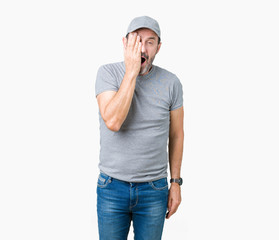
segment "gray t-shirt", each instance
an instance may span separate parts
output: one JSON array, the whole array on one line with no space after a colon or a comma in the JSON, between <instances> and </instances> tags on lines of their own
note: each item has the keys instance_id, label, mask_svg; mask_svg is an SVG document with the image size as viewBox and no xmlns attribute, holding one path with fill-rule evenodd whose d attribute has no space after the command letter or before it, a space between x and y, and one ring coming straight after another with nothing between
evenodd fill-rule
<instances>
[{"instance_id":1,"label":"gray t-shirt","mask_svg":"<svg viewBox=\"0 0 279 240\"><path fill-rule=\"evenodd\" d=\"M170 117L170 111L174 110L183 106L183 95L182 84L176 75L160 67L153 65L151 71L146 75L137 77L134 94L128 114L119 131L115 132L108 129L103 120L99 110L100 134L100 144L99 167L100 171L114 178L125 181L132 182L140 182L153 181L168 176L168 150L167 146L168 142ZM125 66L124 61L120 62L103 65L99 68L95 84L95 97L102 92L110 90L118 91L124 76L125 70Z\"/></svg>"}]
</instances>

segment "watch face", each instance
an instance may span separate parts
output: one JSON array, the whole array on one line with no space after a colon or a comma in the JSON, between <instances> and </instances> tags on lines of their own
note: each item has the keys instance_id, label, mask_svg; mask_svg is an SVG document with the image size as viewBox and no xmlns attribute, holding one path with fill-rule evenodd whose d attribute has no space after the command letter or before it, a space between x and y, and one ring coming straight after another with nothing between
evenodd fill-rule
<instances>
[{"instance_id":1,"label":"watch face","mask_svg":"<svg viewBox=\"0 0 279 240\"><path fill-rule=\"evenodd\" d=\"M181 177L179 180L179 185L182 185L183 181L183 179Z\"/></svg>"}]
</instances>

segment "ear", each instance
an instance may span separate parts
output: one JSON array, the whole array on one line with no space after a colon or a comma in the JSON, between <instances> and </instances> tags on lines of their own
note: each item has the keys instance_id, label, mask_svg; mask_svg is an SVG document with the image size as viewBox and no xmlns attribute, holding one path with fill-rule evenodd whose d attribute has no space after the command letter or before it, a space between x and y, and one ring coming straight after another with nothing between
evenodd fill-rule
<instances>
[{"instance_id":1,"label":"ear","mask_svg":"<svg viewBox=\"0 0 279 240\"><path fill-rule=\"evenodd\" d=\"M156 55L159 51L162 43L161 41L158 45L156 53Z\"/></svg>"}]
</instances>

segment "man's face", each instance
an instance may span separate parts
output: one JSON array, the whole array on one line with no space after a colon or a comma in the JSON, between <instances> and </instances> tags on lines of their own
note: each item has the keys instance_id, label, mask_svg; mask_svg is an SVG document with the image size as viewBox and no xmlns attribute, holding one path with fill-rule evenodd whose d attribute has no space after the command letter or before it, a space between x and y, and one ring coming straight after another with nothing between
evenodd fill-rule
<instances>
[{"instance_id":1,"label":"man's face","mask_svg":"<svg viewBox=\"0 0 279 240\"><path fill-rule=\"evenodd\" d=\"M140 40L142 44L141 57L141 61L142 59L139 75L145 75L148 73L152 66L152 64L155 58L155 55L158 53L161 46L161 43L158 44L158 37L156 33L149 29L145 28L141 28L134 31L135 32L139 35L141 40Z\"/></svg>"}]
</instances>

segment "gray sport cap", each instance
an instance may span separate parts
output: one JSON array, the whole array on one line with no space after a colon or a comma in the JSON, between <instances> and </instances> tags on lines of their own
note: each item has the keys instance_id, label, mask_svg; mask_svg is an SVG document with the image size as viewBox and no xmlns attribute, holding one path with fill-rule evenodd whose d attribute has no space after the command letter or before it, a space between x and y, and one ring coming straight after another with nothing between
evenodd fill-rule
<instances>
[{"instance_id":1,"label":"gray sport cap","mask_svg":"<svg viewBox=\"0 0 279 240\"><path fill-rule=\"evenodd\" d=\"M160 33L160 28L158 22L154 19L150 17L146 16L140 16L142 17L137 17L133 19L129 25L127 30L127 34L136 30L140 28L146 28L150 29L155 32L158 36L160 38L161 38Z\"/></svg>"}]
</instances>

